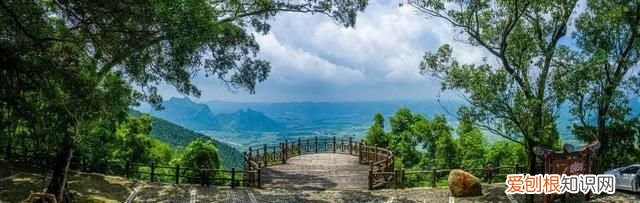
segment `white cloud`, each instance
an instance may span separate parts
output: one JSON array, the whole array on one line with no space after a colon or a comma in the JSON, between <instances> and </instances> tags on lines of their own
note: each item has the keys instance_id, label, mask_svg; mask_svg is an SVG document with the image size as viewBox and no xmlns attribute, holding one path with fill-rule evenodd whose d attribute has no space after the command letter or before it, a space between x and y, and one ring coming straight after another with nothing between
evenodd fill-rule
<instances>
[{"instance_id":1,"label":"white cloud","mask_svg":"<svg viewBox=\"0 0 640 203\"><path fill-rule=\"evenodd\" d=\"M194 82L203 89L203 100L216 99L255 101L321 100L325 101L338 100L414 99L432 99L438 96L441 87L438 81L419 74L418 66L425 51L434 51L444 43L451 44L458 59L466 63L480 63L487 53L481 49L453 41L456 34L450 24L437 19L426 19L409 6L400 7L396 4L387 2L371 0L364 13L359 13L355 28L345 28L325 16L294 13L279 14L271 24L273 29L266 35L256 34L256 38L261 47L260 56L272 63L272 71L266 82L259 84L255 95L249 95L245 93L231 94L220 86L219 82L214 79L199 79Z\"/></svg>"},{"instance_id":2,"label":"white cloud","mask_svg":"<svg viewBox=\"0 0 640 203\"><path fill-rule=\"evenodd\" d=\"M319 82L334 83L343 85L346 84L356 83L364 79L364 75L360 70L332 63L303 49L289 47L280 43L274 34L270 33L266 35L259 35L256 38L261 47L261 55L270 61L273 67L271 77L278 82L283 82L289 84L312 81Z\"/></svg>"}]
</instances>

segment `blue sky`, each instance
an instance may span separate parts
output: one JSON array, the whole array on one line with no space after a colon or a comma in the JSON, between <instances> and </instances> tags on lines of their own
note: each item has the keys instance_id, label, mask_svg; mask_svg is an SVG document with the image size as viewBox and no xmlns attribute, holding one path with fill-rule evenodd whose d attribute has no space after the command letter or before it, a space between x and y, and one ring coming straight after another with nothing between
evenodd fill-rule
<instances>
[{"instance_id":1,"label":"blue sky","mask_svg":"<svg viewBox=\"0 0 640 203\"><path fill-rule=\"evenodd\" d=\"M240 91L233 93L227 90L221 82L213 78L206 78L200 73L193 81L203 92L199 101L217 100L263 102L292 101L363 101L386 100L432 100L439 96L445 99L459 99L454 92L440 93L440 81L419 74L418 66L425 52L434 50L446 43L453 45L455 55L460 61L468 63L480 63L483 57L489 56L485 50L454 41L465 36L455 32L450 25L441 20L433 18L427 19L408 6L400 7L395 2L372 0L364 13L359 14L355 28L345 28L335 23L328 17L321 15L286 13L280 14L272 20L272 29L267 35L255 34L261 48L259 56L270 61L272 65L272 71L267 81L259 84L254 95ZM161 86L162 97L181 96L171 86Z\"/></svg>"}]
</instances>

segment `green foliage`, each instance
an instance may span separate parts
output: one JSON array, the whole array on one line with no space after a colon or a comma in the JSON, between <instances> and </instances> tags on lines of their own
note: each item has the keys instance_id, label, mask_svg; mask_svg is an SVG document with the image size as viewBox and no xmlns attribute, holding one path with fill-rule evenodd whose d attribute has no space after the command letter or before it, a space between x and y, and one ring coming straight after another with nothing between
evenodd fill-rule
<instances>
[{"instance_id":1,"label":"green foliage","mask_svg":"<svg viewBox=\"0 0 640 203\"><path fill-rule=\"evenodd\" d=\"M381 113L376 113L374 116L374 121L370 128L369 129L365 138L365 142L370 145L375 145L380 147L387 148L389 145L389 141L387 135L385 135L384 128L384 118Z\"/></svg>"},{"instance_id":2,"label":"green foliage","mask_svg":"<svg viewBox=\"0 0 640 203\"><path fill-rule=\"evenodd\" d=\"M153 128L152 123L153 118L148 115L135 116L131 115L126 122L120 125L116 132L116 138L110 146L112 146L111 152L113 160L129 161L133 163L146 164L151 164L151 162L155 162L157 164L168 164L175 158L176 152L167 144L151 136L152 128Z\"/></svg>"},{"instance_id":3,"label":"green foliage","mask_svg":"<svg viewBox=\"0 0 640 203\"><path fill-rule=\"evenodd\" d=\"M373 143L373 140L389 140L389 147L395 154L395 168L410 168L422 170L431 168L448 169L454 169L462 166L466 168L480 168L486 166L486 139L482 132L468 119L463 119L458 127L457 132L459 139L455 139L452 133L454 129L447 123L447 119L442 115L437 115L430 120L419 114L414 114L407 108L404 107L397 110L395 114L391 117L391 132L384 132L384 121L381 114L374 115L374 122L371 127L366 139L368 143Z\"/></svg>"},{"instance_id":4,"label":"green foliage","mask_svg":"<svg viewBox=\"0 0 640 203\"><path fill-rule=\"evenodd\" d=\"M487 164L491 164L495 167L500 166L511 166L517 163L520 164L524 163L526 160L526 153L524 148L522 145L506 140L497 140L487 148L486 159Z\"/></svg>"},{"instance_id":5,"label":"green foliage","mask_svg":"<svg viewBox=\"0 0 640 203\"><path fill-rule=\"evenodd\" d=\"M454 169L460 167L459 156L459 147L458 143L454 140L450 134L444 134L439 136L438 140L436 142L436 149L435 158L433 161L433 166L437 168Z\"/></svg>"},{"instance_id":6,"label":"green foliage","mask_svg":"<svg viewBox=\"0 0 640 203\"><path fill-rule=\"evenodd\" d=\"M457 131L458 137L459 137L461 164L464 168L482 168L487 164L485 158L485 150L487 143L484 136L480 130L474 126L470 121L466 119L462 119L459 124Z\"/></svg>"},{"instance_id":7,"label":"green foliage","mask_svg":"<svg viewBox=\"0 0 640 203\"><path fill-rule=\"evenodd\" d=\"M151 146L149 150L149 155L151 160L156 163L163 164L168 164L170 163L177 157L176 152L170 145L161 141L156 139L152 139Z\"/></svg>"},{"instance_id":8,"label":"green foliage","mask_svg":"<svg viewBox=\"0 0 640 203\"><path fill-rule=\"evenodd\" d=\"M391 128L391 132L388 133L389 147L394 153L394 155L399 157L401 161L396 161L397 164L401 164L406 168L415 167L420 161L420 154L417 150L416 147L418 143L417 137L412 130L412 127L416 121L425 119L422 115L413 114L407 107L402 107L396 111L396 113L390 118Z\"/></svg>"},{"instance_id":9,"label":"green foliage","mask_svg":"<svg viewBox=\"0 0 640 203\"><path fill-rule=\"evenodd\" d=\"M180 162L182 166L194 168L211 168L216 169L221 168L220 159L217 148L213 144L210 140L196 139L187 146L183 152L180 158Z\"/></svg>"},{"instance_id":10,"label":"green foliage","mask_svg":"<svg viewBox=\"0 0 640 203\"><path fill-rule=\"evenodd\" d=\"M415 121L413 113L407 108L405 107L401 107L403 108L398 109L395 113L390 119L391 129L391 133L396 135L401 133L403 132L410 131L410 127L414 122Z\"/></svg>"},{"instance_id":11,"label":"green foliage","mask_svg":"<svg viewBox=\"0 0 640 203\"><path fill-rule=\"evenodd\" d=\"M137 117L130 116L124 124L120 125L116 133L116 141L114 145L117 147L113 150L113 157L120 160L127 160L136 163L150 163L150 149L152 145L152 140L149 134L151 130L151 117L147 116Z\"/></svg>"},{"instance_id":12,"label":"green foliage","mask_svg":"<svg viewBox=\"0 0 640 203\"><path fill-rule=\"evenodd\" d=\"M447 137L446 139L452 139L451 134L452 128L448 125L445 117L441 115L436 115L430 123L429 121L429 127L425 129L428 131L424 131L419 135L423 135L423 147L427 153L422 162L428 166L432 167L436 167L438 165L436 160L438 159L437 153L439 149L445 148L447 146L439 146L438 143L440 141L444 144L450 144L447 140L440 138Z\"/></svg>"}]
</instances>

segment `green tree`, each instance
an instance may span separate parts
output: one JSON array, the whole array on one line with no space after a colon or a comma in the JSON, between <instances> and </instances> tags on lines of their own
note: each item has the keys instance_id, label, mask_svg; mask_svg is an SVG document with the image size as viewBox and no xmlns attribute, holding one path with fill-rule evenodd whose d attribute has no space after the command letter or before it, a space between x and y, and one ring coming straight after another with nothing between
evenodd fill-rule
<instances>
[{"instance_id":1,"label":"green tree","mask_svg":"<svg viewBox=\"0 0 640 203\"><path fill-rule=\"evenodd\" d=\"M498 140L491 144L488 148L486 155L487 164L491 164L495 167L502 166L511 166L517 163L524 163L526 160L526 153L524 148L522 145L506 140Z\"/></svg>"},{"instance_id":2,"label":"green tree","mask_svg":"<svg viewBox=\"0 0 640 203\"><path fill-rule=\"evenodd\" d=\"M523 144L528 153L528 173L536 174L536 157L532 150L534 146L549 147L543 145L550 135L546 129L555 124L554 111L559 102L550 87L555 72L551 62L557 57L558 41L566 35L567 26L577 0L565 1L450 1L446 0L436 1L408 0L409 4L428 16L444 20L453 26L456 31L464 35L460 41L482 48L498 61L496 67L487 63L479 65L462 63L452 57L452 47L444 44L435 52L427 52L420 66L420 73L431 75L441 79L443 89L453 89L462 90L470 106L461 112L473 117L476 125L493 133L515 142ZM528 196L528 202L533 201L533 196Z\"/></svg>"},{"instance_id":3,"label":"green tree","mask_svg":"<svg viewBox=\"0 0 640 203\"><path fill-rule=\"evenodd\" d=\"M460 161L459 146L455 139L451 135L450 133L446 133L441 135L436 142L436 150L434 164L435 168L448 169L454 169L460 167Z\"/></svg>"},{"instance_id":4,"label":"green tree","mask_svg":"<svg viewBox=\"0 0 640 203\"><path fill-rule=\"evenodd\" d=\"M208 166L209 168L216 169L221 168L220 159L217 148L213 144L209 139L205 141L199 138L192 142L186 147L181 156L180 161L182 166L194 168L199 168L204 165Z\"/></svg>"},{"instance_id":5,"label":"green tree","mask_svg":"<svg viewBox=\"0 0 640 203\"><path fill-rule=\"evenodd\" d=\"M373 123L370 127L365 138L366 143L370 145L376 145L380 147L387 148L389 145L389 141L387 136L384 131L384 118L381 113L376 113L374 116Z\"/></svg>"},{"instance_id":6,"label":"green tree","mask_svg":"<svg viewBox=\"0 0 640 203\"><path fill-rule=\"evenodd\" d=\"M115 145L116 147L113 151L114 158L122 160L127 160L133 163L150 163L150 150L152 146L152 139L149 134L151 131L151 124L152 120L150 116L146 115L140 117L130 116L124 124L120 125L116 133L116 141Z\"/></svg>"},{"instance_id":7,"label":"green tree","mask_svg":"<svg viewBox=\"0 0 640 203\"><path fill-rule=\"evenodd\" d=\"M395 163L403 168L410 168L416 166L420 161L420 153L416 149L418 142L418 138L414 132L412 127L417 120L422 120L425 118L420 115L414 115L407 107L402 107L396 111L396 113L390 118L391 128L391 132L387 133L389 142L389 147L399 159Z\"/></svg>"},{"instance_id":8,"label":"green tree","mask_svg":"<svg viewBox=\"0 0 640 203\"><path fill-rule=\"evenodd\" d=\"M392 134L398 134L402 132L409 131L411 127L411 125L415 122L413 113L409 109L405 107L400 107L390 119L391 131Z\"/></svg>"},{"instance_id":9,"label":"green tree","mask_svg":"<svg viewBox=\"0 0 640 203\"><path fill-rule=\"evenodd\" d=\"M575 23L576 30L574 37L577 43L577 49L566 49L555 63L560 68L557 75L559 82L554 86L560 96L565 97L572 103L571 112L578 122L574 126L578 138L583 141L600 140L601 146L595 158L594 169L597 174L604 171L606 167L611 167L611 158L616 157L621 144L631 144L627 142L618 142L618 140L626 140L633 139L633 134L629 133L620 134L629 137L612 136L609 131L619 131L627 125L626 117L630 114L629 99L632 95L637 95L640 88L637 75L632 71L637 65L640 59L640 37L638 33L640 29L640 3L636 1L621 0L615 1L600 1L588 0L585 11L580 14Z\"/></svg>"},{"instance_id":10,"label":"green tree","mask_svg":"<svg viewBox=\"0 0 640 203\"><path fill-rule=\"evenodd\" d=\"M485 159L485 152L486 140L484 135L478 128L474 127L471 121L463 118L460 122L457 131L459 137L460 151L459 150L460 155L461 165L466 168L481 168L486 164Z\"/></svg>"},{"instance_id":11,"label":"green tree","mask_svg":"<svg viewBox=\"0 0 640 203\"><path fill-rule=\"evenodd\" d=\"M154 162L160 164L170 164L176 157L176 151L172 149L172 147L168 144L156 139L152 139L152 142L150 150L149 148L150 159Z\"/></svg>"}]
</instances>

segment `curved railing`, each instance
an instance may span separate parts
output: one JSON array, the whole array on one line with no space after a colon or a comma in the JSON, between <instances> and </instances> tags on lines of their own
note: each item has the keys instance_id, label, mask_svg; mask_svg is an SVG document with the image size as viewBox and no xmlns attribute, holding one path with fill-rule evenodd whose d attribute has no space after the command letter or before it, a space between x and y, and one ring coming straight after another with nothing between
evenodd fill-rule
<instances>
[{"instance_id":1,"label":"curved railing","mask_svg":"<svg viewBox=\"0 0 640 203\"><path fill-rule=\"evenodd\" d=\"M260 169L272 165L285 164L289 158L305 154L324 153L334 153L347 154L359 157L359 163L365 165L369 165L369 173L368 177L369 183L369 189L382 187L394 181L395 176L391 175L387 175L387 173L393 174L394 158L393 154L390 150L374 146L367 145L362 141L354 141L350 137L349 139L323 138L315 137L311 139L299 139L291 141L287 140L277 145L264 145L256 149L250 148L244 154L246 178L250 186L261 187L261 176Z\"/></svg>"}]
</instances>

